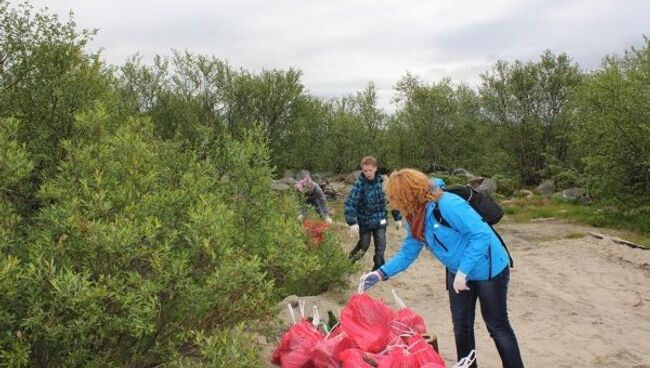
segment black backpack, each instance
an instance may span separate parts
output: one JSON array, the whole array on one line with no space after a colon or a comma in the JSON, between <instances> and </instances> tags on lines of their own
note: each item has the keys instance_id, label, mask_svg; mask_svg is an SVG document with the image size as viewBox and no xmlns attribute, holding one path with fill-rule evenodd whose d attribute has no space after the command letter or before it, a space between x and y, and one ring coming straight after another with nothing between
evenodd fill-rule
<instances>
[{"instance_id":1,"label":"black backpack","mask_svg":"<svg viewBox=\"0 0 650 368\"><path fill-rule=\"evenodd\" d=\"M478 191L470 186L457 185L443 189L446 191L457 195L466 200L470 205L489 225L493 225L499 222L504 215L504 211L496 201L489 195ZM436 219L442 224L449 227L449 225L440 214L438 209Z\"/></svg>"},{"instance_id":2,"label":"black backpack","mask_svg":"<svg viewBox=\"0 0 650 368\"><path fill-rule=\"evenodd\" d=\"M510 261L510 267L514 267L514 262L504 241L492 226L500 221L504 214L504 212L500 205L489 195L478 191L470 186L457 185L442 189L445 191L457 195L467 201L470 205L482 218L490 227L497 236L507 253ZM452 227L443 217L438 205L436 205L433 212L436 219L440 224L448 227Z\"/></svg>"}]
</instances>

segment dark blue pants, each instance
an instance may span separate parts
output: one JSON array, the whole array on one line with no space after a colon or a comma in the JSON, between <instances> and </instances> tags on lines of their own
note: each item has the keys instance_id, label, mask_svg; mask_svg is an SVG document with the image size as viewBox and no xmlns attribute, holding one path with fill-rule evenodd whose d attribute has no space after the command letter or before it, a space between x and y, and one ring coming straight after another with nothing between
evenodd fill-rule
<instances>
[{"instance_id":1,"label":"dark blue pants","mask_svg":"<svg viewBox=\"0 0 650 368\"><path fill-rule=\"evenodd\" d=\"M386 245L386 226L380 226L379 228L373 229L359 229L359 240L354 249L349 253L349 258L355 261L361 258L369 248L371 236L374 240L375 252L373 259L373 271L379 268L385 263L384 256Z\"/></svg>"},{"instance_id":2,"label":"dark blue pants","mask_svg":"<svg viewBox=\"0 0 650 368\"><path fill-rule=\"evenodd\" d=\"M508 319L507 308L507 292L510 271L508 267L488 281L469 281L467 286L471 289L457 294L453 289L453 281L455 274L448 271L447 286L449 293L450 303L457 355L459 360L469 354L475 347L474 327L476 304L477 298L480 302L481 313L491 337L495 343L504 368L521 368L523 364L516 337ZM471 367L477 367L476 361Z\"/></svg>"}]
</instances>

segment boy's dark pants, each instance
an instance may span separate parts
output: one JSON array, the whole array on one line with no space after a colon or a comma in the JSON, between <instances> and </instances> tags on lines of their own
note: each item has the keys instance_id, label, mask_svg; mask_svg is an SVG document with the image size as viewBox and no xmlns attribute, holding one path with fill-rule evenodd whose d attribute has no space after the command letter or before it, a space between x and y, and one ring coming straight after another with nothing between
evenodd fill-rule
<instances>
[{"instance_id":1,"label":"boy's dark pants","mask_svg":"<svg viewBox=\"0 0 650 368\"><path fill-rule=\"evenodd\" d=\"M373 271L379 268L385 263L384 256L386 245L386 226L380 226L379 228L371 229L367 229L359 228L359 240L354 249L349 253L349 258L356 261L362 257L369 248L371 235L374 238L375 252L373 259Z\"/></svg>"}]
</instances>

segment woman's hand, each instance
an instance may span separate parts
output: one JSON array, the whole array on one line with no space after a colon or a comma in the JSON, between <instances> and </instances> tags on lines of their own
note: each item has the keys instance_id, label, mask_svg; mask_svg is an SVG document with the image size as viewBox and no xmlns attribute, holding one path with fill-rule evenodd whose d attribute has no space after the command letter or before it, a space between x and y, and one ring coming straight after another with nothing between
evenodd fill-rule
<instances>
[{"instance_id":1,"label":"woman's hand","mask_svg":"<svg viewBox=\"0 0 650 368\"><path fill-rule=\"evenodd\" d=\"M377 283L386 279L386 275L380 270L376 270L365 274L361 276L360 280L359 289L359 293L364 292L372 287Z\"/></svg>"},{"instance_id":2,"label":"woman's hand","mask_svg":"<svg viewBox=\"0 0 650 368\"><path fill-rule=\"evenodd\" d=\"M467 279L466 275L462 272L458 271L454 277L453 286L454 290L457 294L461 292L459 291L470 290L468 286L467 285Z\"/></svg>"}]
</instances>

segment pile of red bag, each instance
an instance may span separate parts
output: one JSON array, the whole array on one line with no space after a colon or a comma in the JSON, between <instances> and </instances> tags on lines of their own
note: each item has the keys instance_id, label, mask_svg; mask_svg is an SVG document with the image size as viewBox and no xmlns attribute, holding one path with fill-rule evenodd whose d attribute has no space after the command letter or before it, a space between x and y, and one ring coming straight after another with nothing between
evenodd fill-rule
<instances>
[{"instance_id":1,"label":"pile of red bag","mask_svg":"<svg viewBox=\"0 0 650 368\"><path fill-rule=\"evenodd\" d=\"M303 229L305 233L309 238L312 245L317 246L321 244L324 239L325 232L330 226L327 222L307 219L303 223Z\"/></svg>"},{"instance_id":2,"label":"pile of red bag","mask_svg":"<svg viewBox=\"0 0 650 368\"><path fill-rule=\"evenodd\" d=\"M311 322L304 319L293 325L283 336L272 357L272 362L284 368L306 368L310 367L321 368L339 367L352 368L390 367L413 368L445 368L445 362L423 337L426 333L423 318L406 307L395 311L382 301L374 299L366 294L357 294L352 297L347 305L341 312L340 323L335 326L326 334L320 324L316 326Z\"/></svg>"}]
</instances>

